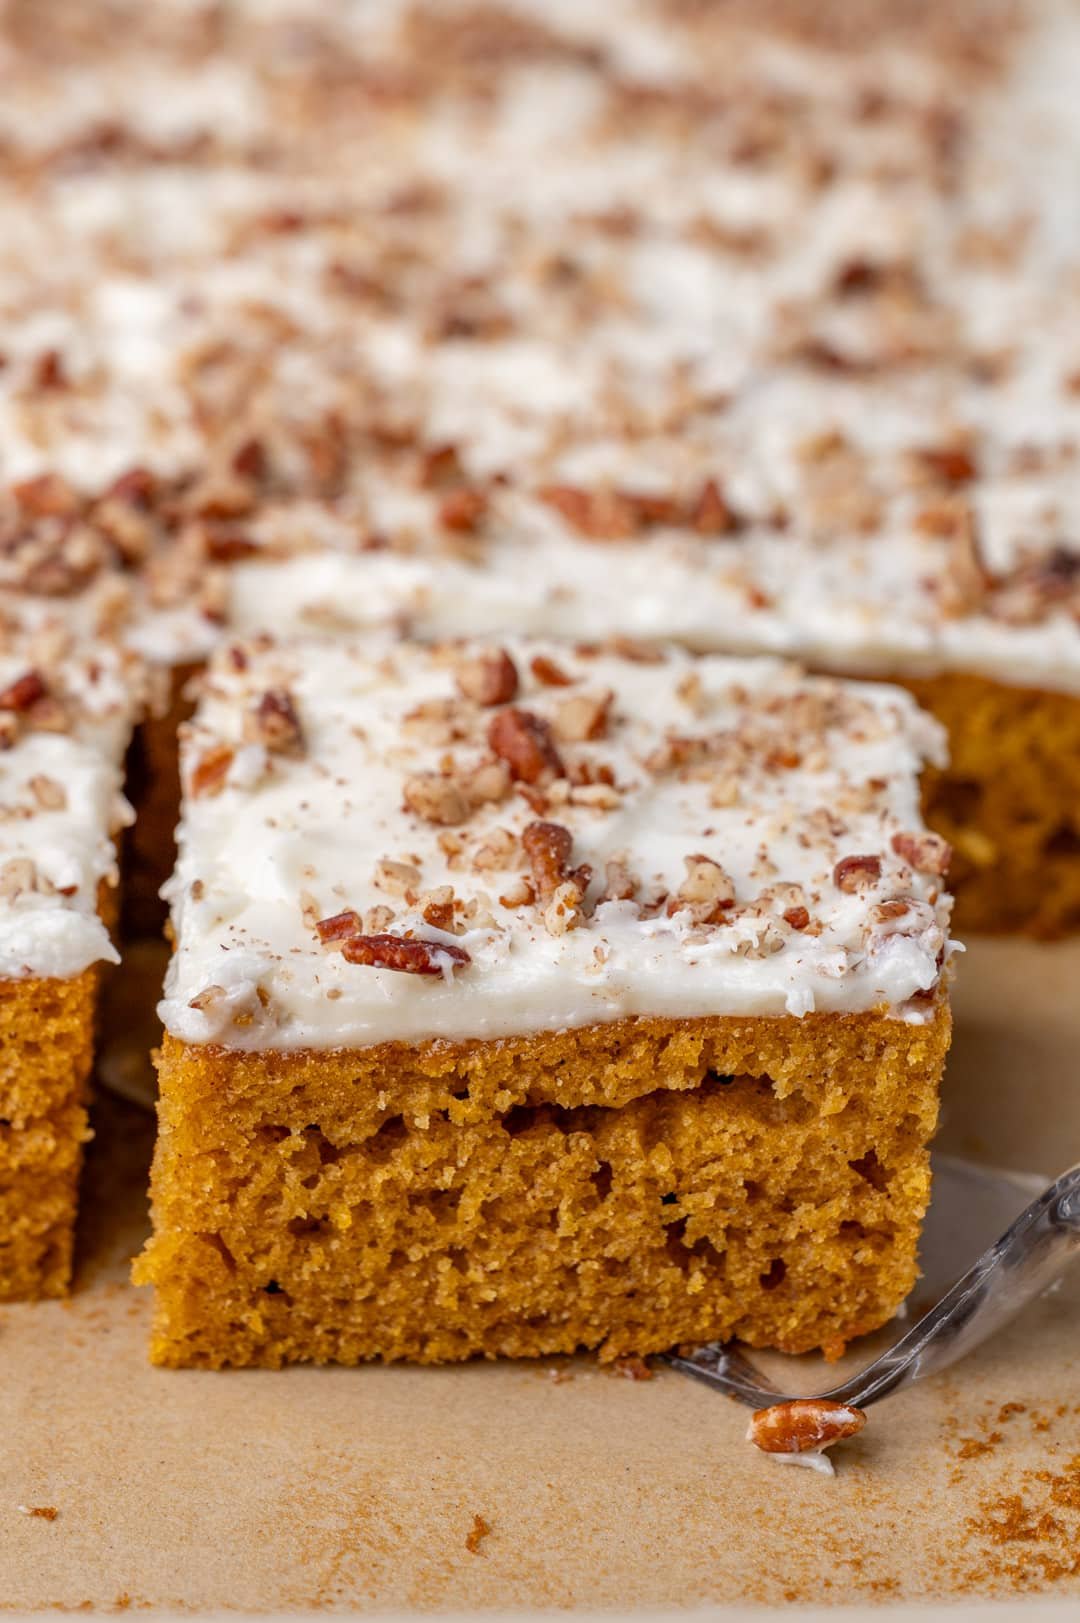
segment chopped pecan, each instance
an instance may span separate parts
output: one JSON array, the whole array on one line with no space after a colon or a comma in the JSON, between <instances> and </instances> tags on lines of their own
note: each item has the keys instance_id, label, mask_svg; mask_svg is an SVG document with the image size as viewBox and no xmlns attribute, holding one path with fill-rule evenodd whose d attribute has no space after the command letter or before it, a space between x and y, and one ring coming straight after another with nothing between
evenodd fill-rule
<instances>
[{"instance_id":1,"label":"chopped pecan","mask_svg":"<svg viewBox=\"0 0 1080 1623\"><path fill-rule=\"evenodd\" d=\"M362 932L362 922L358 913L352 909L345 909L337 914L315 921L314 928L320 940L325 943L334 942Z\"/></svg>"},{"instance_id":2,"label":"chopped pecan","mask_svg":"<svg viewBox=\"0 0 1080 1623\"><path fill-rule=\"evenodd\" d=\"M509 770L503 761L486 761L461 776L460 785L471 806L498 803L506 799L510 791L511 779Z\"/></svg>"},{"instance_id":3,"label":"chopped pecan","mask_svg":"<svg viewBox=\"0 0 1080 1623\"><path fill-rule=\"evenodd\" d=\"M783 919L793 930L804 931L810 923L810 914L805 906L797 906L785 910L782 915Z\"/></svg>"},{"instance_id":4,"label":"chopped pecan","mask_svg":"<svg viewBox=\"0 0 1080 1623\"><path fill-rule=\"evenodd\" d=\"M527 825L522 834L521 841L530 865L533 882L540 900L546 902L550 901L560 886L568 882L577 888L580 898L584 893L591 877L591 868L584 864L571 871L569 865L573 841L572 833L565 826L552 822L537 820Z\"/></svg>"},{"instance_id":5,"label":"chopped pecan","mask_svg":"<svg viewBox=\"0 0 1080 1623\"><path fill-rule=\"evenodd\" d=\"M479 529L487 514L489 499L485 491L473 486L462 486L447 493L439 503L438 518L441 527L454 533L473 534Z\"/></svg>"},{"instance_id":6,"label":"chopped pecan","mask_svg":"<svg viewBox=\"0 0 1080 1623\"><path fill-rule=\"evenodd\" d=\"M852 893L876 881L881 875L881 857L874 854L853 854L840 859L836 864L833 871L833 880L838 889Z\"/></svg>"},{"instance_id":7,"label":"chopped pecan","mask_svg":"<svg viewBox=\"0 0 1080 1623\"><path fill-rule=\"evenodd\" d=\"M728 504L721 487L716 479L708 479L690 506L688 515L690 526L701 536L714 536L734 533L740 526L738 517Z\"/></svg>"},{"instance_id":8,"label":"chopped pecan","mask_svg":"<svg viewBox=\"0 0 1080 1623\"><path fill-rule=\"evenodd\" d=\"M545 486L539 493L541 500L556 511L579 534L593 540L621 540L630 538L638 531L640 521L632 500L613 491L590 492L582 488L564 485Z\"/></svg>"},{"instance_id":9,"label":"chopped pecan","mask_svg":"<svg viewBox=\"0 0 1080 1623\"><path fill-rule=\"evenodd\" d=\"M529 667L537 681L546 686L567 686L572 684L573 679L556 661L545 655L540 654L533 657Z\"/></svg>"},{"instance_id":10,"label":"chopped pecan","mask_svg":"<svg viewBox=\"0 0 1080 1623\"><path fill-rule=\"evenodd\" d=\"M708 924L721 922L726 911L734 906L736 898L735 887L731 878L720 864L702 853L685 857L686 877L676 894L668 901L667 910L669 916L688 909L697 924Z\"/></svg>"},{"instance_id":11,"label":"chopped pecan","mask_svg":"<svg viewBox=\"0 0 1080 1623\"><path fill-rule=\"evenodd\" d=\"M578 693L564 699L555 707L553 727L556 738L566 742L580 742L597 740L605 736L614 694L609 690L601 694L590 694Z\"/></svg>"},{"instance_id":12,"label":"chopped pecan","mask_svg":"<svg viewBox=\"0 0 1080 1623\"><path fill-rule=\"evenodd\" d=\"M20 714L27 711L47 694L47 686L40 672L33 669L25 672L0 691L0 710Z\"/></svg>"},{"instance_id":13,"label":"chopped pecan","mask_svg":"<svg viewBox=\"0 0 1080 1623\"><path fill-rule=\"evenodd\" d=\"M948 870L952 854L952 848L942 836L929 831L923 831L918 833L900 832L892 837L891 845L894 852L918 872L944 877Z\"/></svg>"},{"instance_id":14,"label":"chopped pecan","mask_svg":"<svg viewBox=\"0 0 1080 1623\"><path fill-rule=\"evenodd\" d=\"M11 493L21 511L30 518L49 518L70 519L78 514L81 504L77 492L57 473L45 473L12 485Z\"/></svg>"},{"instance_id":15,"label":"chopped pecan","mask_svg":"<svg viewBox=\"0 0 1080 1623\"><path fill-rule=\"evenodd\" d=\"M409 777L402 788L405 807L426 821L445 826L461 824L469 818L472 808L469 798L460 785L451 778L434 772L422 772Z\"/></svg>"},{"instance_id":16,"label":"chopped pecan","mask_svg":"<svg viewBox=\"0 0 1080 1623\"><path fill-rule=\"evenodd\" d=\"M950 616L963 616L981 608L995 583L994 578L983 557L973 512L965 506L947 539L946 564L940 587L940 600L943 611Z\"/></svg>"},{"instance_id":17,"label":"chopped pecan","mask_svg":"<svg viewBox=\"0 0 1080 1623\"><path fill-rule=\"evenodd\" d=\"M55 779L44 774L37 774L30 778L28 785L38 804L44 810L63 810L68 802L67 792L63 785Z\"/></svg>"},{"instance_id":18,"label":"chopped pecan","mask_svg":"<svg viewBox=\"0 0 1080 1623\"><path fill-rule=\"evenodd\" d=\"M977 472L975 460L970 448L960 442L950 445L917 448L913 453L913 458L919 468L930 477L950 486L965 485L975 479Z\"/></svg>"},{"instance_id":19,"label":"chopped pecan","mask_svg":"<svg viewBox=\"0 0 1080 1623\"><path fill-rule=\"evenodd\" d=\"M746 1437L764 1452L778 1454L819 1453L836 1443L861 1431L866 1421L865 1413L857 1408L824 1399L813 1398L790 1400L753 1412Z\"/></svg>"},{"instance_id":20,"label":"chopped pecan","mask_svg":"<svg viewBox=\"0 0 1080 1623\"><path fill-rule=\"evenodd\" d=\"M421 870L413 864L385 858L377 862L374 873L374 883L377 888L398 896L405 897L421 883Z\"/></svg>"},{"instance_id":21,"label":"chopped pecan","mask_svg":"<svg viewBox=\"0 0 1080 1623\"><path fill-rule=\"evenodd\" d=\"M285 688L273 688L263 693L252 713L251 720L256 737L273 753L295 756L302 755L304 748L304 738L298 714L291 694Z\"/></svg>"},{"instance_id":22,"label":"chopped pecan","mask_svg":"<svg viewBox=\"0 0 1080 1623\"><path fill-rule=\"evenodd\" d=\"M507 764L513 778L528 784L536 784L547 775L561 776L564 770L562 761L553 741L550 725L532 711L514 707L499 711L493 718L488 729L488 742L494 753Z\"/></svg>"},{"instance_id":23,"label":"chopped pecan","mask_svg":"<svg viewBox=\"0 0 1080 1623\"><path fill-rule=\"evenodd\" d=\"M464 948L451 944L382 933L378 934L347 936L342 943L342 955L348 963L412 974L435 976L472 962L469 954Z\"/></svg>"},{"instance_id":24,"label":"chopped pecan","mask_svg":"<svg viewBox=\"0 0 1080 1623\"><path fill-rule=\"evenodd\" d=\"M25 857L14 857L0 865L0 899L13 900L22 893L33 891L37 885L37 869L32 859Z\"/></svg>"},{"instance_id":25,"label":"chopped pecan","mask_svg":"<svg viewBox=\"0 0 1080 1623\"><path fill-rule=\"evenodd\" d=\"M518 689L518 672L513 660L504 649L496 648L481 653L461 664L456 673L457 686L463 695L483 708L509 703L516 696Z\"/></svg>"},{"instance_id":26,"label":"chopped pecan","mask_svg":"<svg viewBox=\"0 0 1080 1623\"><path fill-rule=\"evenodd\" d=\"M195 764L190 781L190 793L195 797L217 795L222 789L235 756L235 751L229 745L219 744L208 749Z\"/></svg>"},{"instance_id":27,"label":"chopped pecan","mask_svg":"<svg viewBox=\"0 0 1080 1623\"><path fill-rule=\"evenodd\" d=\"M446 885L425 893L419 898L418 905L425 922L434 928L449 932L453 930L455 919L455 894L452 886Z\"/></svg>"},{"instance_id":28,"label":"chopped pecan","mask_svg":"<svg viewBox=\"0 0 1080 1623\"><path fill-rule=\"evenodd\" d=\"M426 489L446 489L460 484L464 478L464 472L456 445L451 442L426 449L422 456L419 472L419 484Z\"/></svg>"},{"instance_id":29,"label":"chopped pecan","mask_svg":"<svg viewBox=\"0 0 1080 1623\"><path fill-rule=\"evenodd\" d=\"M633 873L625 859L616 857L608 860L605 866L605 883L604 890L600 899L606 901L620 901L633 900L639 887L640 882L637 876Z\"/></svg>"}]
</instances>

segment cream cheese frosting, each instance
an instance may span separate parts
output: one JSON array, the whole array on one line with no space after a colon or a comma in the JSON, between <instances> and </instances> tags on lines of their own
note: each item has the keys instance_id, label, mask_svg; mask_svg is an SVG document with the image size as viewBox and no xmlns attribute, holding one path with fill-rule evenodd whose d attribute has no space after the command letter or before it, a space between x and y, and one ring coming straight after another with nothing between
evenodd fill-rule
<instances>
[{"instance_id":1,"label":"cream cheese frosting","mask_svg":"<svg viewBox=\"0 0 1080 1623\"><path fill-rule=\"evenodd\" d=\"M100 911L102 887L118 883L116 837L132 816L122 792L124 759L139 692L131 660L104 642L83 653L72 647L66 627L44 621L33 629L0 635L0 979L71 978L96 962L120 961Z\"/></svg>"},{"instance_id":2,"label":"cream cheese frosting","mask_svg":"<svg viewBox=\"0 0 1080 1623\"><path fill-rule=\"evenodd\" d=\"M198 7L162 6L102 39L52 23L36 47L32 20L7 44L0 128L12 157L0 189L0 304L9 336L0 377L0 478L14 487L51 474L73 490L78 525L104 537L103 566L136 573L130 644L165 664L198 661L230 629L306 632L406 622L423 635L643 635L731 653L766 651L873 676L968 669L1009 682L1080 692L1080 393L1078 224L1068 187L1080 134L1070 87L1080 60L1080 24L1072 7L984 1L919 16L887 2L853 25L849 6L674 8L645 1L335 8L293 0L245 8L227 36ZM114 484L140 468L155 474L139 538L101 518ZM0 559L0 583L31 587L22 551ZM728 516L687 520L711 486ZM618 499L653 497L652 515ZM450 448L455 467L425 471Z\"/></svg>"},{"instance_id":3,"label":"cream cheese frosting","mask_svg":"<svg viewBox=\"0 0 1080 1623\"><path fill-rule=\"evenodd\" d=\"M167 887L177 944L159 1013L178 1038L252 1049L330 1048L438 1038L491 1038L639 1015L788 1014L880 1008L918 1019L931 999L948 951L944 844L920 823L918 771L944 748L939 728L900 689L810 677L784 662L578 647L541 641L426 646L372 639L233 645L215 660L181 754L185 794L178 865Z\"/></svg>"}]
</instances>

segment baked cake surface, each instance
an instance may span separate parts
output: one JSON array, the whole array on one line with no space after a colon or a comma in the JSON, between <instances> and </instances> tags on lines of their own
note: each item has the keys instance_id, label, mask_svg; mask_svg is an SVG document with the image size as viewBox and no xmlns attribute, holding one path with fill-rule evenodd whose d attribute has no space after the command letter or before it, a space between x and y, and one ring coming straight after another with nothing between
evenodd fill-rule
<instances>
[{"instance_id":1,"label":"baked cake surface","mask_svg":"<svg viewBox=\"0 0 1080 1623\"><path fill-rule=\"evenodd\" d=\"M108 933L117 876L115 838L131 813L121 794L124 752L139 690L130 659L103 642L91 656L58 620L37 617L0 629L0 1299L63 1293L70 1275L77 1181L83 1143L88 1136L86 1094L92 1056L98 965L120 961Z\"/></svg>"},{"instance_id":2,"label":"baked cake surface","mask_svg":"<svg viewBox=\"0 0 1080 1623\"><path fill-rule=\"evenodd\" d=\"M941 975L948 950L947 848L919 822L918 769L941 749L940 731L901 690L810 677L783 663L556 644L263 643L234 644L215 661L183 748L185 806L171 895L176 946L163 1004L161 1129L154 1174L155 1235L139 1274L158 1286L154 1356L162 1362L207 1364L566 1351L599 1344L609 1356L732 1332L791 1348L834 1345L889 1316L911 1285L949 1020Z\"/></svg>"}]
</instances>

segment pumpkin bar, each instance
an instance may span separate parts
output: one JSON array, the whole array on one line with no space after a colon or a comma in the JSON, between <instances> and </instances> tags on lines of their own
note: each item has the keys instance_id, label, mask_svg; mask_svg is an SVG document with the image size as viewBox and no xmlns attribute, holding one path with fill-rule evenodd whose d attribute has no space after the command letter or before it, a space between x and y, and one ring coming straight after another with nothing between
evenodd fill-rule
<instances>
[{"instance_id":1,"label":"pumpkin bar","mask_svg":"<svg viewBox=\"0 0 1080 1623\"><path fill-rule=\"evenodd\" d=\"M131 660L104 644L76 652L68 627L38 615L36 625L0 625L0 1300L62 1295L70 1280L78 1175L88 1129L87 1102L100 967L119 960L109 935L117 879L114 840L131 813L121 794L123 762L138 690Z\"/></svg>"},{"instance_id":2,"label":"pumpkin bar","mask_svg":"<svg viewBox=\"0 0 1080 1623\"><path fill-rule=\"evenodd\" d=\"M135 1277L157 1287L151 1357L173 1367L543 1355L595 1347L605 1359L735 1335L757 1345L833 1351L889 1318L912 1286L948 1032L946 845L919 820L919 770L942 757L941 729L899 688L808 676L790 664L614 646L261 640L222 650L182 741L183 810L170 897L176 946L161 1007L159 1136L152 1177L154 1232Z\"/></svg>"}]
</instances>

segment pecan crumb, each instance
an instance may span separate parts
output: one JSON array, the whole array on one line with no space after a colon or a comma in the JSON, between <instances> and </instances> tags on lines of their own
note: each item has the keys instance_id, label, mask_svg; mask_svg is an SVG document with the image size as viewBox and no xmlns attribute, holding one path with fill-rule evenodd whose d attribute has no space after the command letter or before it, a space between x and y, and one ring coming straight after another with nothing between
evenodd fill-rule
<instances>
[{"instance_id":1,"label":"pecan crumb","mask_svg":"<svg viewBox=\"0 0 1080 1623\"><path fill-rule=\"evenodd\" d=\"M545 655L540 654L533 657L529 667L537 681L546 686L567 686L572 684L573 679L556 661Z\"/></svg>"},{"instance_id":2,"label":"pecan crumb","mask_svg":"<svg viewBox=\"0 0 1080 1623\"><path fill-rule=\"evenodd\" d=\"M560 824L539 820L530 823L523 831L521 841L529 861L533 883L540 900L546 903L551 901L562 885L568 884L577 890L579 902L591 878L591 870L588 865L581 865L571 872L569 868L573 837L569 829Z\"/></svg>"},{"instance_id":3,"label":"pecan crumb","mask_svg":"<svg viewBox=\"0 0 1080 1623\"><path fill-rule=\"evenodd\" d=\"M507 704L516 696L518 689L518 672L513 660L504 649L492 649L464 662L457 671L457 684L462 695L483 707Z\"/></svg>"},{"instance_id":4,"label":"pecan crumb","mask_svg":"<svg viewBox=\"0 0 1080 1623\"><path fill-rule=\"evenodd\" d=\"M337 941L361 932L363 923L354 909L347 909L332 916L315 921L314 928L320 940L325 943Z\"/></svg>"},{"instance_id":5,"label":"pecan crumb","mask_svg":"<svg viewBox=\"0 0 1080 1623\"><path fill-rule=\"evenodd\" d=\"M291 694L284 688L268 689L260 698L251 716L252 727L258 740L274 753L296 756L303 753L304 741L298 714Z\"/></svg>"},{"instance_id":6,"label":"pecan crumb","mask_svg":"<svg viewBox=\"0 0 1080 1623\"><path fill-rule=\"evenodd\" d=\"M434 772L423 772L406 779L402 792L406 808L428 822L446 826L461 824L467 820L472 810L468 796L453 779Z\"/></svg>"},{"instance_id":7,"label":"pecan crumb","mask_svg":"<svg viewBox=\"0 0 1080 1623\"><path fill-rule=\"evenodd\" d=\"M687 872L683 883L667 905L668 916L688 910L697 924L721 923L724 913L734 905L736 898L735 887L731 878L720 864L703 854L693 854L684 859Z\"/></svg>"},{"instance_id":8,"label":"pecan crumb","mask_svg":"<svg viewBox=\"0 0 1080 1623\"><path fill-rule=\"evenodd\" d=\"M0 710L20 714L28 710L41 699L46 696L47 688L44 679L37 670L29 670L15 679L0 691Z\"/></svg>"},{"instance_id":9,"label":"pecan crumb","mask_svg":"<svg viewBox=\"0 0 1080 1623\"><path fill-rule=\"evenodd\" d=\"M481 1541L491 1533L491 1527L481 1514L474 1514L472 1527L465 1539L465 1548L473 1555L481 1553Z\"/></svg>"},{"instance_id":10,"label":"pecan crumb","mask_svg":"<svg viewBox=\"0 0 1080 1623\"><path fill-rule=\"evenodd\" d=\"M341 950L346 961L353 964L427 976L440 975L458 965L465 966L471 962L470 955L464 948L451 944L384 933L364 935L350 935L343 940Z\"/></svg>"},{"instance_id":11,"label":"pecan crumb","mask_svg":"<svg viewBox=\"0 0 1080 1623\"><path fill-rule=\"evenodd\" d=\"M506 762L514 779L535 785L547 775L559 776L563 775L563 764L553 741L550 725L532 711L512 707L499 712L492 718L488 731L488 742L493 752Z\"/></svg>"},{"instance_id":12,"label":"pecan crumb","mask_svg":"<svg viewBox=\"0 0 1080 1623\"><path fill-rule=\"evenodd\" d=\"M894 835L891 842L893 851L918 872L944 877L948 870L952 854L951 846L941 836L929 831L917 833L901 832Z\"/></svg>"},{"instance_id":13,"label":"pecan crumb","mask_svg":"<svg viewBox=\"0 0 1080 1623\"><path fill-rule=\"evenodd\" d=\"M847 855L837 862L833 871L833 880L838 889L850 893L856 892L865 885L873 884L881 875L881 858L875 854Z\"/></svg>"},{"instance_id":14,"label":"pecan crumb","mask_svg":"<svg viewBox=\"0 0 1080 1623\"><path fill-rule=\"evenodd\" d=\"M622 1356L616 1359L612 1367L613 1373L619 1376L636 1382L652 1380L655 1373L642 1356L634 1354Z\"/></svg>"},{"instance_id":15,"label":"pecan crumb","mask_svg":"<svg viewBox=\"0 0 1080 1623\"><path fill-rule=\"evenodd\" d=\"M29 1517L41 1519L51 1522L56 1520L59 1514L58 1508L51 1506L29 1506L22 1505L18 1506L19 1512Z\"/></svg>"},{"instance_id":16,"label":"pecan crumb","mask_svg":"<svg viewBox=\"0 0 1080 1623\"><path fill-rule=\"evenodd\" d=\"M215 795L222 790L234 757L234 750L228 745L221 744L210 747L197 761L191 775L190 790L193 797Z\"/></svg>"}]
</instances>

